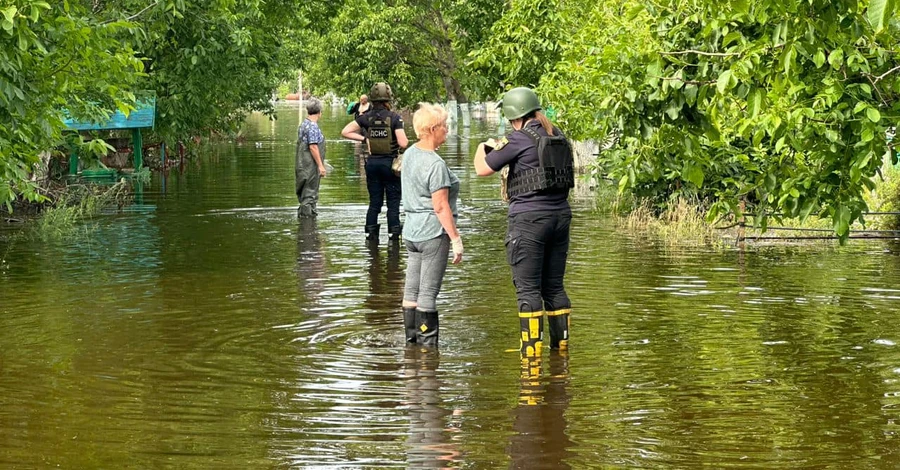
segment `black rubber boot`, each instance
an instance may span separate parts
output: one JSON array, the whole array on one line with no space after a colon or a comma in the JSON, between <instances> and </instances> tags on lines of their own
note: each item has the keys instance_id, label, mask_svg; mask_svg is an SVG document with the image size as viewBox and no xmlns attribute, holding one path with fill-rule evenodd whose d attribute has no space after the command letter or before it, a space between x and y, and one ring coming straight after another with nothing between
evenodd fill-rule
<instances>
[{"instance_id":1,"label":"black rubber boot","mask_svg":"<svg viewBox=\"0 0 900 470\"><path fill-rule=\"evenodd\" d=\"M543 337L543 311L537 312L519 312L520 326L520 349L523 358L541 357Z\"/></svg>"},{"instance_id":2,"label":"black rubber boot","mask_svg":"<svg viewBox=\"0 0 900 470\"><path fill-rule=\"evenodd\" d=\"M365 231L367 240L378 240L380 231L380 224L375 224L373 225L365 225Z\"/></svg>"},{"instance_id":3,"label":"black rubber boot","mask_svg":"<svg viewBox=\"0 0 900 470\"><path fill-rule=\"evenodd\" d=\"M433 311L427 312L415 309L416 325L416 342L420 345L428 347L437 347L439 334L439 326L438 311Z\"/></svg>"},{"instance_id":4,"label":"black rubber boot","mask_svg":"<svg viewBox=\"0 0 900 470\"><path fill-rule=\"evenodd\" d=\"M399 240L399 239L402 234L402 225L398 225L396 226L391 226L388 228L388 232L390 235L390 239L393 240Z\"/></svg>"},{"instance_id":5,"label":"black rubber boot","mask_svg":"<svg viewBox=\"0 0 900 470\"><path fill-rule=\"evenodd\" d=\"M570 314L570 309L565 309L548 312L548 323L550 335L550 345L551 349L566 350L568 346Z\"/></svg>"},{"instance_id":6,"label":"black rubber boot","mask_svg":"<svg viewBox=\"0 0 900 470\"><path fill-rule=\"evenodd\" d=\"M417 342L416 307L403 307L403 319L405 330L406 342L409 344L413 344Z\"/></svg>"}]
</instances>

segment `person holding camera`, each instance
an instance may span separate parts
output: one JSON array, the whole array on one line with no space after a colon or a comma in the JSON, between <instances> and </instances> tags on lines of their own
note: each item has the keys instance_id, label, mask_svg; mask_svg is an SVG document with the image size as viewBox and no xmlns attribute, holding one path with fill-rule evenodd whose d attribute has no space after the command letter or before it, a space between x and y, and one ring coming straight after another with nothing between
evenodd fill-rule
<instances>
[{"instance_id":1,"label":"person holding camera","mask_svg":"<svg viewBox=\"0 0 900 470\"><path fill-rule=\"evenodd\" d=\"M503 115L515 130L499 141L490 140L479 144L473 161L478 176L489 176L509 166L507 193L509 197L508 228L505 239L507 257L516 291L520 323L521 352L524 357L540 357L543 340L543 314L548 316L551 348L563 350L568 348L571 303L564 286L572 213L568 201L569 189L574 186L574 172L571 146L566 138L544 115L537 95L530 88L520 87L506 92L500 105Z\"/></svg>"}]
</instances>

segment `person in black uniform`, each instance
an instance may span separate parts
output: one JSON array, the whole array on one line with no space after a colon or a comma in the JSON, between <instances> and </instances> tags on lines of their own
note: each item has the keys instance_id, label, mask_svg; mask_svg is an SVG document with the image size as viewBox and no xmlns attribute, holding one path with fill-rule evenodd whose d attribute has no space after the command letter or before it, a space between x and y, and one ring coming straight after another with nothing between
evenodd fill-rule
<instances>
[{"instance_id":1,"label":"person in black uniform","mask_svg":"<svg viewBox=\"0 0 900 470\"><path fill-rule=\"evenodd\" d=\"M366 178L369 197L369 206L366 217L365 232L368 240L378 240L380 226L377 219L387 198L387 217L388 231L392 239L398 239L402 231L400 220L401 184L400 177L393 172L391 166L394 158L398 156L400 149L405 149L409 142L404 130L402 117L391 110L392 91L389 85L383 82L377 82L371 89L369 96L372 103L372 108L345 126L341 133L343 137L366 144L369 152L365 165Z\"/></svg>"},{"instance_id":2,"label":"person in black uniform","mask_svg":"<svg viewBox=\"0 0 900 470\"><path fill-rule=\"evenodd\" d=\"M568 200L569 189L574 186L574 172L571 146L559 129L555 128L541 111L540 101L534 91L528 88L520 87L507 91L501 103L503 114L515 130L499 141L490 140L479 144L473 161L478 176L488 176L509 165L507 192L509 197L508 228L505 240L507 256L517 294L520 323L521 349L523 357L540 357L543 340L543 313L547 312L551 349L568 349L571 303L563 285L569 244L569 232L572 215Z\"/></svg>"}]
</instances>

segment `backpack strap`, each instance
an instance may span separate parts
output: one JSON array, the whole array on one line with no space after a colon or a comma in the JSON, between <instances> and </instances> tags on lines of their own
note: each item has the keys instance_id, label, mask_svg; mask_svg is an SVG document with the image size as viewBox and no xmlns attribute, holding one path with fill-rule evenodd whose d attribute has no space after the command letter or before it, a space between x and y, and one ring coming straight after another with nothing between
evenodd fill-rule
<instances>
[{"instance_id":1,"label":"backpack strap","mask_svg":"<svg viewBox=\"0 0 900 470\"><path fill-rule=\"evenodd\" d=\"M519 131L523 133L529 137L535 145L537 145L541 136L532 128L525 126L523 126Z\"/></svg>"}]
</instances>

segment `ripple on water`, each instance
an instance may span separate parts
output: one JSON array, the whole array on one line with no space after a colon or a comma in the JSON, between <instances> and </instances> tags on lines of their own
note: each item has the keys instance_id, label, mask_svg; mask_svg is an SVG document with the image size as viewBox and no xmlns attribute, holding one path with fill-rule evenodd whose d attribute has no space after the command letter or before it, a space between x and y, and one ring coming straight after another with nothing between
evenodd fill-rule
<instances>
[{"instance_id":1,"label":"ripple on water","mask_svg":"<svg viewBox=\"0 0 900 470\"><path fill-rule=\"evenodd\" d=\"M520 361L515 295L503 243L506 226L505 205L497 200L497 179L475 179L470 162L477 141L497 131L481 122L457 133L440 152L461 178L460 227L467 244L464 264L448 268L438 305L441 315L441 349L436 353L405 346L399 307L407 260L402 244L391 244L384 229L377 247L364 244L362 226L367 206L365 178L352 144L335 138L347 120L342 108L328 109L322 123L334 172L323 181L318 218L297 222L292 178L297 118L296 106L274 121L252 117L244 135L261 145L219 145L183 173L156 174L143 199L156 210L101 217L87 239L0 247L0 433L3 437L0 466L94 468L127 461L140 468L281 467L312 468L826 468L897 468L900 460L891 449L898 430L898 291L892 284L899 266L896 243L837 246L751 246L743 250L669 246L642 235L622 234L608 216L593 212L589 201L576 200L566 284L573 305L569 354L545 352L540 361Z\"/></svg>"}]
</instances>

